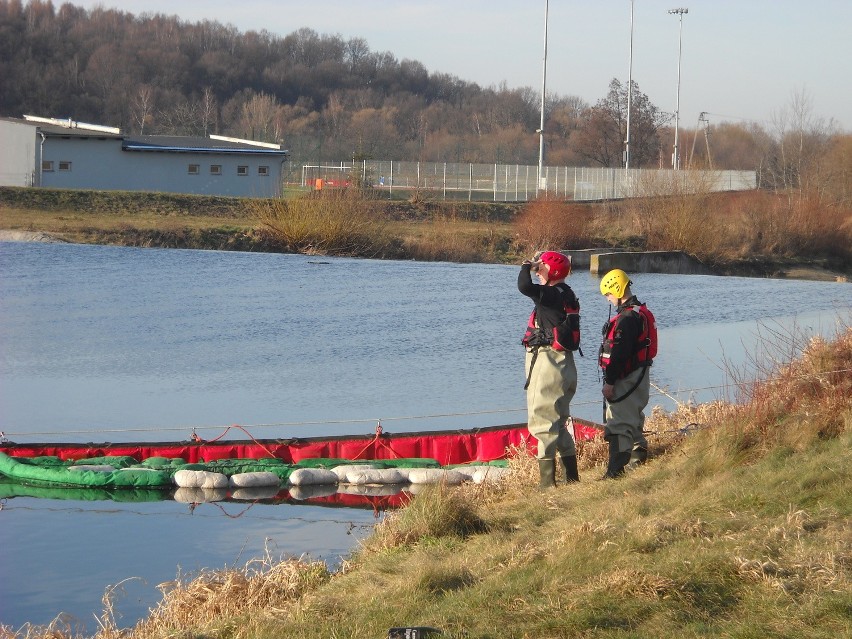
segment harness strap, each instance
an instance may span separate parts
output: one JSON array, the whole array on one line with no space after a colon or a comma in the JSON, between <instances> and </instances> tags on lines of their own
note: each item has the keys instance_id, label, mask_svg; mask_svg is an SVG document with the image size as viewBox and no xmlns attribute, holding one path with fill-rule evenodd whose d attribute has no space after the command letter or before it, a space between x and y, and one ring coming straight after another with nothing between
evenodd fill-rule
<instances>
[{"instance_id":1,"label":"harness strap","mask_svg":"<svg viewBox=\"0 0 852 639\"><path fill-rule=\"evenodd\" d=\"M525 385L523 386L524 390L527 390L530 383L533 370L535 364L538 356L539 346L536 346L531 349L532 356L530 366Z\"/></svg>"},{"instance_id":2,"label":"harness strap","mask_svg":"<svg viewBox=\"0 0 852 639\"><path fill-rule=\"evenodd\" d=\"M642 373L639 377L636 382L629 390L619 397L609 401L610 405L611 404L617 403L622 401L631 395L638 387L641 383L650 365L645 365L647 366L642 366Z\"/></svg>"}]
</instances>

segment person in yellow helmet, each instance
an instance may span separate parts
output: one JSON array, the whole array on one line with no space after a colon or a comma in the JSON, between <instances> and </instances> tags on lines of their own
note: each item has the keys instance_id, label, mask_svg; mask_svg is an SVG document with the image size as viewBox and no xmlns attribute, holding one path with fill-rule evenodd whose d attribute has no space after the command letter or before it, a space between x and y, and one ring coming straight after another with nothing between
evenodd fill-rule
<instances>
[{"instance_id":1,"label":"person in yellow helmet","mask_svg":"<svg viewBox=\"0 0 852 639\"><path fill-rule=\"evenodd\" d=\"M600 291L617 311L604 327L599 359L604 379L602 392L606 403L604 436L609 445L609 461L603 479L621 476L627 468L643 463L647 458L647 441L643 434L644 416L643 411L649 400L650 381L648 371L657 352L657 334L655 318L645 304L639 301L632 292L629 276L622 269L614 269L605 274L600 283Z\"/></svg>"},{"instance_id":2,"label":"person in yellow helmet","mask_svg":"<svg viewBox=\"0 0 852 639\"><path fill-rule=\"evenodd\" d=\"M565 471L566 483L579 481L575 443L570 429L570 403L577 389L577 372L572 352L579 349L579 302L573 290L564 282L572 270L569 256L555 251L546 251L523 263L518 276L518 290L535 303L522 342L526 349L525 364L527 378L525 386L528 412L528 430L537 441L537 455L540 474L540 488L545 489L556 485L556 457L559 456ZM533 273L537 282L532 281Z\"/></svg>"}]
</instances>

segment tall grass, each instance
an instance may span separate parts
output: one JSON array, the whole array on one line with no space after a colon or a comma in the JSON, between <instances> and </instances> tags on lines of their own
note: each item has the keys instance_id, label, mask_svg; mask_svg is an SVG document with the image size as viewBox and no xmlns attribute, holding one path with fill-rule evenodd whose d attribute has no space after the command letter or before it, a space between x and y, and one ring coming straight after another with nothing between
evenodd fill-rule
<instances>
[{"instance_id":1,"label":"tall grass","mask_svg":"<svg viewBox=\"0 0 852 639\"><path fill-rule=\"evenodd\" d=\"M642 238L641 246L650 250L682 250L695 256L712 266L724 266L743 262L803 259L807 261L823 261L833 268L847 272L852 262L852 209L839 204L825 204L813 199L797 198L757 191L752 192L712 194L702 191L702 186L685 177L670 185L646 182L642 186L644 197L638 197L597 210L597 221L610 229L607 239L610 244L637 245L636 238Z\"/></svg>"},{"instance_id":2,"label":"tall grass","mask_svg":"<svg viewBox=\"0 0 852 639\"><path fill-rule=\"evenodd\" d=\"M673 172L658 176L648 173L637 186L641 196L630 202L629 210L636 229L645 238L647 250L679 250L704 258L720 251L727 251L731 248L723 243L727 238L720 232L721 220L711 211L710 202L709 173Z\"/></svg>"},{"instance_id":3,"label":"tall grass","mask_svg":"<svg viewBox=\"0 0 852 639\"><path fill-rule=\"evenodd\" d=\"M515 204L392 202L371 199L369 189L331 189L271 200L138 194L104 194L86 191L52 191L0 188L0 224L4 229L42 231L70 241L98 244L271 251L404 259L499 263L516 262L542 248L625 248L686 251L721 272L774 274L797 262L815 262L849 275L852 262L852 208L842 193L832 199L822 192L771 193L767 192L712 193L693 172L682 171L675 175L647 178L636 184L639 198L591 204L566 202L542 198L521 206Z\"/></svg>"},{"instance_id":4,"label":"tall grass","mask_svg":"<svg viewBox=\"0 0 852 639\"><path fill-rule=\"evenodd\" d=\"M730 368L737 387L742 389L734 420L749 425L739 446L764 451L781 446L798 451L806 450L818 440L833 439L849 428L852 418L850 403L852 396L852 365L843 361L842 357L852 357L852 328L846 327L831 344L819 336L807 338L803 333L764 325L769 337L761 341L762 355L737 371ZM744 382L749 376L758 380L752 383ZM800 351L801 355L794 359L789 356ZM788 362L782 366L772 363L779 362Z\"/></svg>"},{"instance_id":5,"label":"tall grass","mask_svg":"<svg viewBox=\"0 0 852 639\"><path fill-rule=\"evenodd\" d=\"M402 255L407 258L423 261L447 261L463 263L501 263L510 249L508 224L495 222L486 224L466 219L457 215L451 208L446 215L433 215L431 219L412 223L397 223L390 225L391 232L399 238Z\"/></svg>"},{"instance_id":6,"label":"tall grass","mask_svg":"<svg viewBox=\"0 0 852 639\"><path fill-rule=\"evenodd\" d=\"M524 256L542 248L602 248L610 246L648 250L678 250L691 254L713 267L727 269L738 264L748 269L752 263L764 262L771 267L772 263L799 260L823 263L833 269L848 272L852 263L852 213L847 200L830 200L809 193L780 194L758 191L735 193L712 193L708 181L714 174L683 171L647 175L635 184L636 198L593 205L539 199L526 204L513 224L518 253Z\"/></svg>"}]
</instances>

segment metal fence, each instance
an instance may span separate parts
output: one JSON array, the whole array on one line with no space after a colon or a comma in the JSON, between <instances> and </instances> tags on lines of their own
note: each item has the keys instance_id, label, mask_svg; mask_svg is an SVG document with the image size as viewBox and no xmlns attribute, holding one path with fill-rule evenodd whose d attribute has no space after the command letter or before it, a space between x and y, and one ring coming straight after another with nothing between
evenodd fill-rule
<instances>
[{"instance_id":1,"label":"metal fence","mask_svg":"<svg viewBox=\"0 0 852 639\"><path fill-rule=\"evenodd\" d=\"M418 192L425 196L447 200L518 202L541 196L582 201L611 199L676 193L751 190L757 187L756 171L740 171L670 170L561 167L544 166L539 180L538 166L497 164L406 162L366 160L361 162L291 164L289 181L308 188L327 188L354 184L365 185L387 192L389 198L406 198Z\"/></svg>"}]
</instances>

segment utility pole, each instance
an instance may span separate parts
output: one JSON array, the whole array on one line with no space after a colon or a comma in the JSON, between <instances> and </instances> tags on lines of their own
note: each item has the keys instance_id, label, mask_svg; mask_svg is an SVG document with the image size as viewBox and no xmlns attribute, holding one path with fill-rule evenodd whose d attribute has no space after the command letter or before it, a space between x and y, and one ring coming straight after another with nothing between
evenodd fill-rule
<instances>
[{"instance_id":1,"label":"utility pole","mask_svg":"<svg viewBox=\"0 0 852 639\"><path fill-rule=\"evenodd\" d=\"M710 133L709 126L709 120L706 119L706 112L702 112L700 115L700 119L703 119L704 125L704 135L709 169L713 170L712 160L711 155L709 143L709 137Z\"/></svg>"},{"instance_id":2,"label":"utility pole","mask_svg":"<svg viewBox=\"0 0 852 639\"><path fill-rule=\"evenodd\" d=\"M692 168L692 162L698 133L698 129L702 128L702 122L703 124L703 132L707 156L708 168L713 171L712 160L710 153L709 138L709 121L706 117L708 112L701 111L699 115L695 135L694 134L692 149L690 155L688 168Z\"/></svg>"},{"instance_id":3,"label":"utility pole","mask_svg":"<svg viewBox=\"0 0 852 639\"><path fill-rule=\"evenodd\" d=\"M680 170L679 133L679 107L681 74L682 33L683 15L688 13L688 8L677 8L668 10L668 14L675 14L679 16L679 33L678 64L677 89L675 117L675 137L673 154L672 159L672 166L675 171Z\"/></svg>"}]
</instances>

